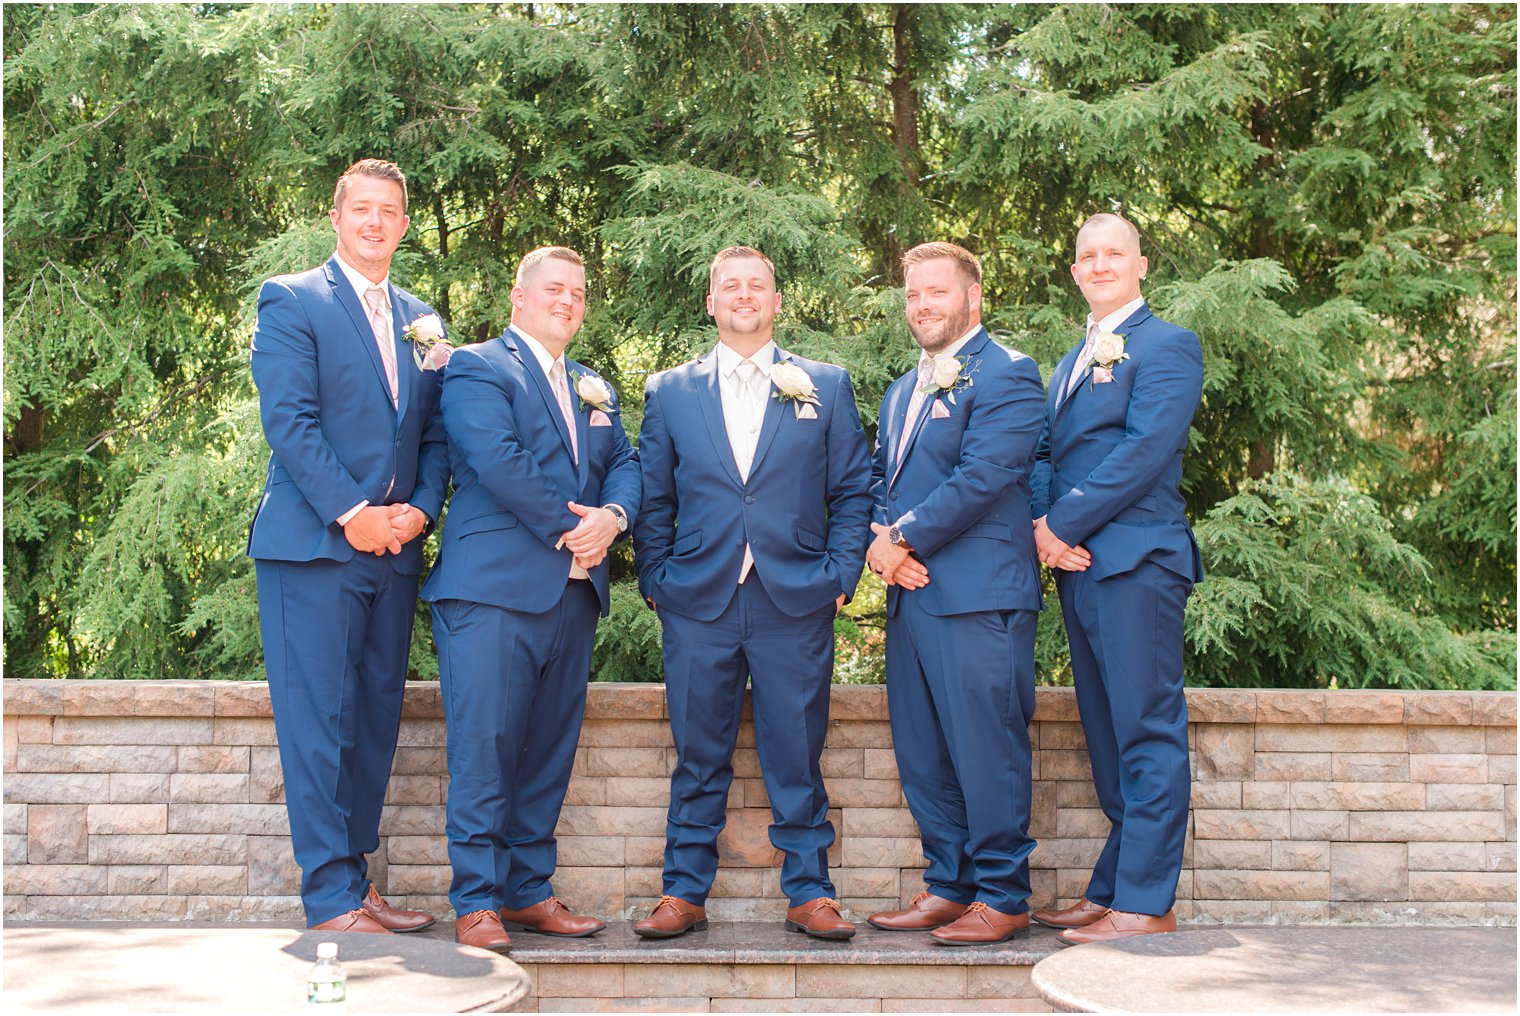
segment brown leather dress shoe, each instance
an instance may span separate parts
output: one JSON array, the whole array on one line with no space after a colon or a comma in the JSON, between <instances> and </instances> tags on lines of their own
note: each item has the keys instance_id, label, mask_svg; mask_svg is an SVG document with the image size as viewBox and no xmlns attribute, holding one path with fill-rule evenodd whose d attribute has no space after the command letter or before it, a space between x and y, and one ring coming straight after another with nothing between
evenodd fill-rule
<instances>
[{"instance_id":1,"label":"brown leather dress shoe","mask_svg":"<svg viewBox=\"0 0 1520 1016\"><path fill-rule=\"evenodd\" d=\"M459 944L505 953L509 951L511 946L510 937L502 926L500 919L494 910L479 910L457 917L455 924L455 938Z\"/></svg>"},{"instance_id":2,"label":"brown leather dress shoe","mask_svg":"<svg viewBox=\"0 0 1520 1016\"><path fill-rule=\"evenodd\" d=\"M1082 897L1072 906L1062 909L1050 908L1033 911L1030 916L1033 921L1048 927L1064 929L1085 927L1097 921L1108 912L1108 908L1090 901L1086 897Z\"/></svg>"},{"instance_id":3,"label":"brown leather dress shoe","mask_svg":"<svg viewBox=\"0 0 1520 1016\"><path fill-rule=\"evenodd\" d=\"M1029 918L1027 914L1004 914L991 908L979 901L971 904L960 919L929 932L931 936L938 944L950 946L969 946L991 944L1025 936L1028 932Z\"/></svg>"},{"instance_id":4,"label":"brown leather dress shoe","mask_svg":"<svg viewBox=\"0 0 1520 1016\"><path fill-rule=\"evenodd\" d=\"M855 926L841 916L839 903L833 898L819 897L798 906L789 908L786 914L785 928L790 931L801 932L813 937L832 940L842 940L852 938L856 931Z\"/></svg>"},{"instance_id":5,"label":"brown leather dress shoe","mask_svg":"<svg viewBox=\"0 0 1520 1016\"><path fill-rule=\"evenodd\" d=\"M388 929L376 921L362 906L319 924L308 926L308 930L389 934Z\"/></svg>"},{"instance_id":6,"label":"brown leather dress shoe","mask_svg":"<svg viewBox=\"0 0 1520 1016\"><path fill-rule=\"evenodd\" d=\"M1083 944L1114 941L1136 936L1174 932L1177 928L1174 912L1159 916L1118 911L1110 909L1100 919L1085 927L1068 929L1060 933L1058 939L1066 944Z\"/></svg>"},{"instance_id":7,"label":"brown leather dress shoe","mask_svg":"<svg viewBox=\"0 0 1520 1016\"><path fill-rule=\"evenodd\" d=\"M597 918L576 915L555 897L551 897L530 907L517 910L504 907L498 913L505 929L509 931L529 931L549 936L572 938L592 935L606 929L605 923Z\"/></svg>"},{"instance_id":8,"label":"brown leather dress shoe","mask_svg":"<svg viewBox=\"0 0 1520 1016\"><path fill-rule=\"evenodd\" d=\"M663 895L648 917L636 923L633 929L637 935L647 938L670 938L694 930L699 931L706 930L708 926L704 908L669 895Z\"/></svg>"},{"instance_id":9,"label":"brown leather dress shoe","mask_svg":"<svg viewBox=\"0 0 1520 1016\"><path fill-rule=\"evenodd\" d=\"M391 907L378 893L372 883L363 902L363 909L371 919L389 931L403 933L420 931L434 924L436 919L431 915L420 911L403 910Z\"/></svg>"},{"instance_id":10,"label":"brown leather dress shoe","mask_svg":"<svg viewBox=\"0 0 1520 1016\"><path fill-rule=\"evenodd\" d=\"M867 919L868 923L877 928L896 931L927 931L947 924L961 917L967 909L967 905L955 903L922 890L914 896L907 908L870 915Z\"/></svg>"}]
</instances>

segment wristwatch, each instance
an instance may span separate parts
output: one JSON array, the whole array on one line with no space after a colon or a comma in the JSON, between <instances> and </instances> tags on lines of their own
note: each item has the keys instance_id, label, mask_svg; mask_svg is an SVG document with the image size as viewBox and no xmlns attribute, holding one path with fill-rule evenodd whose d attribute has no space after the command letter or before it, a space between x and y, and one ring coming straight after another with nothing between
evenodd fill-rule
<instances>
[{"instance_id":1,"label":"wristwatch","mask_svg":"<svg viewBox=\"0 0 1520 1016\"><path fill-rule=\"evenodd\" d=\"M614 504L609 504L602 506L616 517L619 534L626 533L628 529L628 518L625 511L621 506Z\"/></svg>"},{"instance_id":2,"label":"wristwatch","mask_svg":"<svg viewBox=\"0 0 1520 1016\"><path fill-rule=\"evenodd\" d=\"M896 546L902 546L907 543L898 525L894 523L887 529L887 536L889 544Z\"/></svg>"}]
</instances>

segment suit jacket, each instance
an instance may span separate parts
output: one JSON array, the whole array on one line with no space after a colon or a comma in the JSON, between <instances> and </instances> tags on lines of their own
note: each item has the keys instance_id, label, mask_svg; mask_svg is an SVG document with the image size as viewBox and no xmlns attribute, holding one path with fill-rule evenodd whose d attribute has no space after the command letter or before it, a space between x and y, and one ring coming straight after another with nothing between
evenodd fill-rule
<instances>
[{"instance_id":1,"label":"suit jacket","mask_svg":"<svg viewBox=\"0 0 1520 1016\"><path fill-rule=\"evenodd\" d=\"M547 377L532 351L510 329L497 339L456 349L445 370L442 405L455 488L438 558L420 596L425 602L459 599L530 613L547 611L562 597L574 555L568 549L555 549L562 536L581 521L566 505L570 501L593 506L616 503L625 509L631 523L638 515L641 499L638 460L623 429L615 396L606 412L582 403L574 391L576 375L599 376L577 362L565 359L575 421L578 462L572 457L569 432ZM608 559L589 571L605 616L610 608ZM600 425L591 426L594 412Z\"/></svg>"},{"instance_id":2,"label":"suit jacket","mask_svg":"<svg viewBox=\"0 0 1520 1016\"><path fill-rule=\"evenodd\" d=\"M1125 337L1129 358L1116 365L1111 382L1092 384L1090 367L1082 364L1083 380L1065 401L1060 399L1075 368L1081 344L1067 353L1053 372L1046 404L1046 420L1037 457L1034 515L1045 515L1051 531L1068 544L1085 546L1093 557L1089 574L1100 579L1129 572L1148 559L1193 582L1202 578L1202 567L1180 495L1183 455L1193 414L1200 400L1203 374L1200 340L1194 333L1154 317L1144 304L1114 331Z\"/></svg>"},{"instance_id":3,"label":"suit jacket","mask_svg":"<svg viewBox=\"0 0 1520 1016\"><path fill-rule=\"evenodd\" d=\"M334 258L323 265L305 272L268 279L260 290L251 362L265 435L272 450L264 492L251 527L247 551L255 559L288 561L351 560L356 553L336 519L365 499L374 505L409 502L437 521L450 478L443 426L439 411L439 373L417 369L402 327L433 310L410 294L389 286L398 378L398 404L393 406L375 335L359 299ZM400 574L416 575L422 570L422 537L387 558Z\"/></svg>"},{"instance_id":4,"label":"suit jacket","mask_svg":"<svg viewBox=\"0 0 1520 1016\"><path fill-rule=\"evenodd\" d=\"M852 596L862 571L869 527L869 467L866 445L848 373L838 366L805 359L777 349L776 362L787 361L805 370L817 387L816 419L799 419L795 403L769 398L748 480L742 480L726 434L715 351L649 378L639 446L646 500L635 530L635 557L642 595L663 607L702 621L718 618L734 594L747 542L766 590L780 611L798 618L817 611L841 595Z\"/></svg>"},{"instance_id":5,"label":"suit jacket","mask_svg":"<svg viewBox=\"0 0 1520 1016\"><path fill-rule=\"evenodd\" d=\"M873 462L872 495L876 520L882 524L896 523L930 573L929 585L907 594L897 586L888 586L888 615L895 615L902 595L913 595L930 614L943 616L987 610L1039 610L1043 606L1030 510L1030 475L1041 424L1040 411L1043 393L1038 367L1030 357L997 344L983 328L957 354L972 384L951 395L942 391L924 399L916 420L906 419L917 378L916 369L895 380L884 395ZM908 446L900 461L895 453L904 432Z\"/></svg>"}]
</instances>

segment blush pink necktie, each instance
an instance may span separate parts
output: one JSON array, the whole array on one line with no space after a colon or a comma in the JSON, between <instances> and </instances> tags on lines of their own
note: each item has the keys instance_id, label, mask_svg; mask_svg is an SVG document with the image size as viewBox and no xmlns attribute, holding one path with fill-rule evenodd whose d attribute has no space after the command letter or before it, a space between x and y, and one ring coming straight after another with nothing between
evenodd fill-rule
<instances>
[{"instance_id":1,"label":"blush pink necktie","mask_svg":"<svg viewBox=\"0 0 1520 1016\"><path fill-rule=\"evenodd\" d=\"M916 420L928 395L924 390L933 380L933 359L925 354L920 360L914 390L909 403L903 431L900 435L894 461L900 463L908 443L908 438L912 431Z\"/></svg>"},{"instance_id":2,"label":"blush pink necktie","mask_svg":"<svg viewBox=\"0 0 1520 1016\"><path fill-rule=\"evenodd\" d=\"M562 362L557 360L551 366L550 374L551 384L569 433L573 461L578 464L578 449L575 418L567 385Z\"/></svg>"},{"instance_id":3,"label":"blush pink necktie","mask_svg":"<svg viewBox=\"0 0 1520 1016\"><path fill-rule=\"evenodd\" d=\"M384 366L393 407L398 405L398 375L391 321L386 311L384 294L380 286L372 286L365 292L365 301L369 310L369 318Z\"/></svg>"}]
</instances>

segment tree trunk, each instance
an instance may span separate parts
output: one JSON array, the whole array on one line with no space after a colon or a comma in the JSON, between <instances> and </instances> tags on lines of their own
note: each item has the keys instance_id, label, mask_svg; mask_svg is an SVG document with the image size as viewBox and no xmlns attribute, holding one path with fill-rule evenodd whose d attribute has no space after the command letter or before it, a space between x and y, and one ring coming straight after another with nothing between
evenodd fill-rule
<instances>
[{"instance_id":1,"label":"tree trunk","mask_svg":"<svg viewBox=\"0 0 1520 1016\"><path fill-rule=\"evenodd\" d=\"M896 4L893 26L893 75L889 84L892 107L892 139L897 151L903 174L898 184L898 209L906 207L921 178L917 169L919 149L918 117L921 102L910 64L914 52L915 32L913 24L913 7L909 4ZM894 285L902 284L901 258L904 249L899 230L890 230L885 238L887 264L885 273Z\"/></svg>"}]
</instances>

